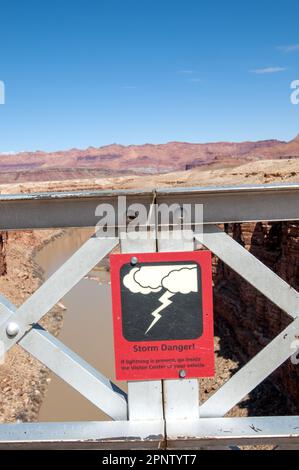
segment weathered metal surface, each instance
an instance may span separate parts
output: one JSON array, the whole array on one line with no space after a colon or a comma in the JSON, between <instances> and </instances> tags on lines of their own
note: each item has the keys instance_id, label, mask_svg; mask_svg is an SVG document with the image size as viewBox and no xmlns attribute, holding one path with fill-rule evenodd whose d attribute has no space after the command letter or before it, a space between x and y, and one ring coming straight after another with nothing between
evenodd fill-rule
<instances>
[{"instance_id":1,"label":"weathered metal surface","mask_svg":"<svg viewBox=\"0 0 299 470\"><path fill-rule=\"evenodd\" d=\"M78 450L89 449L101 449L105 450L122 449L158 449L163 448L165 444L164 437L164 423L160 421L140 421L136 422L130 421L113 421L109 422L85 422L63 423L37 423L15 424L4 424L0 426L0 450L9 449L74 449Z\"/></svg>"},{"instance_id":2,"label":"weathered metal surface","mask_svg":"<svg viewBox=\"0 0 299 470\"><path fill-rule=\"evenodd\" d=\"M39 193L8 195L0 195L0 230L12 230L54 228L81 227L95 227L101 217L97 213L97 209L100 204L110 204L114 210L115 217L108 216L108 226L125 226L127 213L125 205L119 204L119 197L124 196L128 205L138 202L143 204L148 208L153 198L152 191L129 191L88 191Z\"/></svg>"},{"instance_id":3,"label":"weathered metal surface","mask_svg":"<svg viewBox=\"0 0 299 470\"><path fill-rule=\"evenodd\" d=\"M288 416L286 417L265 417L243 418L202 418L198 420L170 421L166 422L167 446L168 449L193 449L198 448L240 445L283 444L283 443L294 444L299 444L299 416Z\"/></svg>"},{"instance_id":4,"label":"weathered metal surface","mask_svg":"<svg viewBox=\"0 0 299 470\"><path fill-rule=\"evenodd\" d=\"M157 189L156 192L157 196L156 200L158 204L165 203L169 205L176 203L181 205L186 204L203 204L203 223L208 224L231 223L266 221L277 221L298 220L299 184L294 182L293 184L278 184L239 186L231 187L183 188Z\"/></svg>"},{"instance_id":5,"label":"weathered metal surface","mask_svg":"<svg viewBox=\"0 0 299 470\"><path fill-rule=\"evenodd\" d=\"M233 222L298 220L299 184L277 184L253 186L193 188L176 188L140 190L114 191L82 191L72 192L5 195L0 195L0 230L15 230L45 228L78 227L94 227L100 219L95 213L99 204L111 204L117 217L107 217L108 225L122 227L127 214L123 207L119 207L119 196L126 197L128 207L134 203L144 204L148 209L153 201L159 204L204 204L204 223L213 224Z\"/></svg>"}]
</instances>

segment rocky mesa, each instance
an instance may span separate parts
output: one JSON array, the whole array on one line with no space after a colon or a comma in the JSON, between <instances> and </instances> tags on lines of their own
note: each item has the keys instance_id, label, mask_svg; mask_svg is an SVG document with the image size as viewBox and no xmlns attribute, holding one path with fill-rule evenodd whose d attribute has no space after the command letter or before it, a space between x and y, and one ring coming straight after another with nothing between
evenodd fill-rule
<instances>
[{"instance_id":1,"label":"rocky mesa","mask_svg":"<svg viewBox=\"0 0 299 470\"><path fill-rule=\"evenodd\" d=\"M232 167L256 161L294 158L299 156L299 135L289 142L274 140L235 143L224 142L201 144L194 143L174 142L157 145L150 144L126 146L115 144L98 148L90 147L84 150L74 149L49 153L40 151L34 152L24 152L16 154L0 154L0 183L6 183L30 181L46 181L76 179L87 179L97 177L121 176L130 174L139 175L155 175L177 171L182 171L196 168L211 169Z\"/></svg>"}]
</instances>

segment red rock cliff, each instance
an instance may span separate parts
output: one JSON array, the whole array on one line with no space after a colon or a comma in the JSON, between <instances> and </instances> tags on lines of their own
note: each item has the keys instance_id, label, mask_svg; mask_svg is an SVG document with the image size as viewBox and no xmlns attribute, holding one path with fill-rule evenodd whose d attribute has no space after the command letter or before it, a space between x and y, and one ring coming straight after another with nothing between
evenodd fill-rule
<instances>
[{"instance_id":1,"label":"red rock cliff","mask_svg":"<svg viewBox=\"0 0 299 470\"><path fill-rule=\"evenodd\" d=\"M240 347L240 353L247 359L252 357L267 344L290 323L289 317L244 280L219 260L215 260L214 265L215 295L215 314L217 323L217 316L224 318L229 325ZM226 231L261 261L299 291L299 223L283 223L233 224L225 227ZM299 412L299 365L295 366L289 360L272 375L273 381L290 400L291 407Z\"/></svg>"}]
</instances>

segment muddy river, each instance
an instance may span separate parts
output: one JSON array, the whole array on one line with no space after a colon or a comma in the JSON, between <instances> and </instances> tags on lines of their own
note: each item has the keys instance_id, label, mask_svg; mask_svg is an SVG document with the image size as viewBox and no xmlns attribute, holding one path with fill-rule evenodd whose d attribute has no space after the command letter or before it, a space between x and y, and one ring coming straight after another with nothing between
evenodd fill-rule
<instances>
[{"instance_id":1,"label":"muddy river","mask_svg":"<svg viewBox=\"0 0 299 470\"><path fill-rule=\"evenodd\" d=\"M125 389L125 384L114 381L113 340L109 273L103 266L95 269L85 278L80 281L61 301L66 308L64 315L64 323L58 338L102 373L113 380L120 388ZM48 390L40 410L39 421L61 421L104 420L108 417L76 391L55 375L51 374ZM73 229L43 248L37 255L35 259L44 272L44 278L47 279L69 257L78 249L91 234L91 229Z\"/></svg>"}]
</instances>

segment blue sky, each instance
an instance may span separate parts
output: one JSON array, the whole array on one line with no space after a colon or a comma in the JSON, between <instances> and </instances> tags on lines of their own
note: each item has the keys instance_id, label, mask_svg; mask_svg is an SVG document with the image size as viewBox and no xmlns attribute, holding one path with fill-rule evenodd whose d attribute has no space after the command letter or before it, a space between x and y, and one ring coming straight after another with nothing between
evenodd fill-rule
<instances>
[{"instance_id":1,"label":"blue sky","mask_svg":"<svg viewBox=\"0 0 299 470\"><path fill-rule=\"evenodd\" d=\"M206 1L188 0L0 0L0 78L6 85L6 104L0 106L0 152L30 150L51 150L104 145L116 142L123 144L160 143L171 141L205 142L226 140L235 141L275 138L289 140L299 133L299 107L290 103L290 83L299 78L299 4L297 0Z\"/></svg>"}]
</instances>

